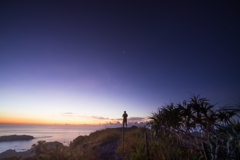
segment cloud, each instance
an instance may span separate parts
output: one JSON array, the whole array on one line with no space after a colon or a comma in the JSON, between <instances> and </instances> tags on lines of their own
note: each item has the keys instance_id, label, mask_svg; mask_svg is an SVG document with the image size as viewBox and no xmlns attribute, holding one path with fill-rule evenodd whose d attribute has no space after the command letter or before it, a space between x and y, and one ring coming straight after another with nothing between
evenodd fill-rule
<instances>
[{"instance_id":1,"label":"cloud","mask_svg":"<svg viewBox=\"0 0 240 160\"><path fill-rule=\"evenodd\" d=\"M140 121L146 119L142 117L131 117L127 119L130 121Z\"/></svg>"},{"instance_id":2,"label":"cloud","mask_svg":"<svg viewBox=\"0 0 240 160\"><path fill-rule=\"evenodd\" d=\"M131 121L133 122L128 122L128 125L126 126L130 127L134 126L141 127L146 126L148 122L148 121L137 122ZM122 123L120 122L111 122L107 123L103 123L99 125L105 125L103 126L114 128L118 127L122 127ZM133 117L135 120L135 118L140 119L138 118L142 119L142 117Z\"/></svg>"},{"instance_id":3,"label":"cloud","mask_svg":"<svg viewBox=\"0 0 240 160\"><path fill-rule=\"evenodd\" d=\"M126 119L129 121L141 121L145 119L146 118L140 117L130 117ZM117 119L110 119L112 120L116 120L120 121L124 119L123 118L119 118Z\"/></svg>"},{"instance_id":4,"label":"cloud","mask_svg":"<svg viewBox=\"0 0 240 160\"><path fill-rule=\"evenodd\" d=\"M101 120L109 120L109 118L102 117L92 116L91 117L91 118Z\"/></svg>"},{"instance_id":5,"label":"cloud","mask_svg":"<svg viewBox=\"0 0 240 160\"><path fill-rule=\"evenodd\" d=\"M117 121L121 121L124 119L122 118L114 118L116 119L112 118L97 116L89 116L85 115L81 116L83 115L78 115L71 112L66 112L61 114L62 116L71 117L78 117L90 119L97 120L110 121L119 122ZM141 117L129 117L128 120L128 122L137 122L145 120L147 118Z\"/></svg>"},{"instance_id":6,"label":"cloud","mask_svg":"<svg viewBox=\"0 0 240 160\"><path fill-rule=\"evenodd\" d=\"M111 120L107 117L103 117L95 116L76 116L78 117L90 119L99 120Z\"/></svg>"},{"instance_id":7,"label":"cloud","mask_svg":"<svg viewBox=\"0 0 240 160\"><path fill-rule=\"evenodd\" d=\"M146 119L147 118L139 117L130 117L126 119L130 122L132 122L141 121ZM117 121L121 121L124 119L122 118L117 118L115 119L108 119L110 120Z\"/></svg>"},{"instance_id":8,"label":"cloud","mask_svg":"<svg viewBox=\"0 0 240 160\"><path fill-rule=\"evenodd\" d=\"M63 114L74 114L71 112L66 112Z\"/></svg>"},{"instance_id":9,"label":"cloud","mask_svg":"<svg viewBox=\"0 0 240 160\"><path fill-rule=\"evenodd\" d=\"M75 115L71 112L64 112L66 113L61 113L61 117L62 116L74 117Z\"/></svg>"},{"instance_id":10,"label":"cloud","mask_svg":"<svg viewBox=\"0 0 240 160\"><path fill-rule=\"evenodd\" d=\"M123 120L123 118L119 118L117 119L110 119L113 120L118 120L119 121Z\"/></svg>"}]
</instances>

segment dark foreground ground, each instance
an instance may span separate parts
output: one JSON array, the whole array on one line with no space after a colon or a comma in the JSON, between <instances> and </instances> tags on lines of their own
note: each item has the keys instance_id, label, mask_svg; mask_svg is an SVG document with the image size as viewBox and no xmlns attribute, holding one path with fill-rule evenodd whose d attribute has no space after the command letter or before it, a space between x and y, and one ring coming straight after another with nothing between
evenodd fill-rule
<instances>
[{"instance_id":1,"label":"dark foreground ground","mask_svg":"<svg viewBox=\"0 0 240 160\"><path fill-rule=\"evenodd\" d=\"M109 128L109 129L101 131L98 131L94 132L88 136L86 137L89 137L89 141L83 145L84 146L82 147L87 149L89 146L94 145L98 146L97 149L97 151L95 152L97 160L124 160L124 159L121 155L117 154L117 150L118 148L119 142L121 139L119 135L113 138L107 137L108 138L101 141L97 141L97 137L98 138L103 135L107 133L105 132L117 131L121 136L122 130L122 128ZM35 148L32 148L28 150L23 152L17 152L14 150L8 150L0 154L0 159L8 157L15 156L19 157L22 156L22 159L33 156L35 151ZM59 142L47 142L48 147L51 147L57 145L57 144L63 146L63 144ZM130 130L135 128L136 127L132 127L130 128L125 128L125 131L130 131ZM91 142L90 140L91 138Z\"/></svg>"}]
</instances>

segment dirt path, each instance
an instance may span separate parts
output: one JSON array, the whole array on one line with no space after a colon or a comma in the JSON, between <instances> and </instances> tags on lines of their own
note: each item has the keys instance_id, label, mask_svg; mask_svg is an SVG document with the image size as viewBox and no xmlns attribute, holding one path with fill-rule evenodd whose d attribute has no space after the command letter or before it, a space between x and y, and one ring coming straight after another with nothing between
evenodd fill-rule
<instances>
[{"instance_id":1,"label":"dirt path","mask_svg":"<svg viewBox=\"0 0 240 160\"><path fill-rule=\"evenodd\" d=\"M98 154L98 160L124 160L123 158L116 154L117 146L118 148L118 140L112 140L104 142L99 145Z\"/></svg>"}]
</instances>

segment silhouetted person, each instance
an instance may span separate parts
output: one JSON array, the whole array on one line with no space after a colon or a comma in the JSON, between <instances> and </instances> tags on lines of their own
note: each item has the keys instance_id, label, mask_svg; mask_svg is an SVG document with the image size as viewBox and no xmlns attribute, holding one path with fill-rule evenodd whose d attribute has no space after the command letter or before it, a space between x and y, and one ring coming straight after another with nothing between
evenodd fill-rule
<instances>
[{"instance_id":1,"label":"silhouetted person","mask_svg":"<svg viewBox=\"0 0 240 160\"><path fill-rule=\"evenodd\" d=\"M124 123L126 123L126 128L127 126L127 121L128 113L127 115L125 110L123 116L122 114L123 120L123 126L124 128Z\"/></svg>"}]
</instances>

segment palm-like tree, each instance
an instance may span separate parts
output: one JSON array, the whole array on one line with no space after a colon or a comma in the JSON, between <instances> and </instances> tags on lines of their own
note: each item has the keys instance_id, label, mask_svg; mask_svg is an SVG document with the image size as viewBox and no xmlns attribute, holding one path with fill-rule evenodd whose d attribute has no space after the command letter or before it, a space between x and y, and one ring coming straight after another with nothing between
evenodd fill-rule
<instances>
[{"instance_id":1,"label":"palm-like tree","mask_svg":"<svg viewBox=\"0 0 240 160\"><path fill-rule=\"evenodd\" d=\"M198 94L198 96L193 95L188 101L184 100L182 103L174 104L172 103L161 108L159 108L157 113L153 113L149 118L150 120L149 125L157 132L164 130L170 131L170 133L174 134L180 138L184 143L184 144L193 149L199 148L201 150L206 150L206 143L211 147L212 157L214 159L218 158L216 156L217 141L213 141L211 137L216 136L214 132L216 128L222 128L222 124L231 124L235 122L233 118L236 114L236 111L223 109L214 110L214 105L210 104L206 98L200 98ZM192 136L191 132L196 131L196 130L202 132L205 136L205 138L201 137ZM207 154L204 155L207 156Z\"/></svg>"},{"instance_id":2,"label":"palm-like tree","mask_svg":"<svg viewBox=\"0 0 240 160\"><path fill-rule=\"evenodd\" d=\"M44 153L45 150L46 152L47 147L45 143L47 142L43 140L40 141L38 141L37 144L33 144L32 147L33 148L35 148L35 153L37 157L38 158L40 154Z\"/></svg>"}]
</instances>

